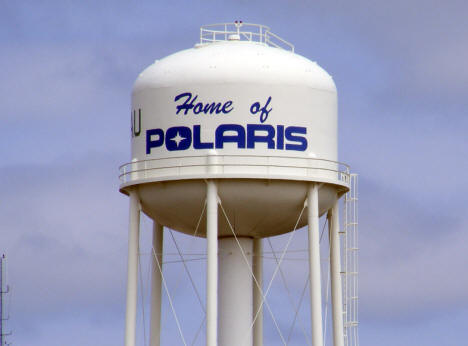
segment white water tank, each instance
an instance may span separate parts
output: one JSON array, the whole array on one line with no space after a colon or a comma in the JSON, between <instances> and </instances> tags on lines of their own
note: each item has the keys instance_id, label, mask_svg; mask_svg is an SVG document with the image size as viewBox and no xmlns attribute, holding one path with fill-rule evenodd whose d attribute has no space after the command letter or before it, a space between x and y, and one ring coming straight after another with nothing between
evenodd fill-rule
<instances>
[{"instance_id":1,"label":"white water tank","mask_svg":"<svg viewBox=\"0 0 468 346\"><path fill-rule=\"evenodd\" d=\"M127 193L132 189L137 190L143 211L161 224L192 235L204 206L206 191L205 179L217 179L218 194L238 235L258 238L285 233L292 230L306 198L308 182L324 182L319 193L319 209L321 214L330 209L337 194L348 189L348 171L346 166L337 162L337 95L335 85L330 75L316 63L294 52L292 46L273 35L264 26L254 26L250 36L243 34L220 35L209 27L202 28L201 41L192 48L178 52L155 62L141 73L135 82L132 95L132 161L121 167L121 191ZM220 217L218 232L220 236L231 234L228 224ZM205 236L206 225L203 219L197 236ZM298 226L306 224L305 215Z\"/></svg>"}]
</instances>

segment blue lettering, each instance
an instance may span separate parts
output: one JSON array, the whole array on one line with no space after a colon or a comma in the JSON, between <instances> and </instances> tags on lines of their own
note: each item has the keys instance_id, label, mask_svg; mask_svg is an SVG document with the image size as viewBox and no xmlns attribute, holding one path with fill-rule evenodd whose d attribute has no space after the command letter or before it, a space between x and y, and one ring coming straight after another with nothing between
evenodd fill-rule
<instances>
[{"instance_id":1,"label":"blue lettering","mask_svg":"<svg viewBox=\"0 0 468 346\"><path fill-rule=\"evenodd\" d=\"M208 113L213 114L214 111L217 114L221 113L223 111L219 108L221 108L221 103L217 103L217 104L213 102L214 103L208 104L206 104L203 109L203 111L206 115Z\"/></svg>"},{"instance_id":2,"label":"blue lettering","mask_svg":"<svg viewBox=\"0 0 468 346\"><path fill-rule=\"evenodd\" d=\"M219 103L214 102L205 104L203 102L199 102L194 105L194 104L198 97L198 95L192 98L193 94L189 92L185 92L176 96L173 100L176 102L181 99L185 98L183 104L176 105L176 114L179 114L182 110L184 115L188 114L189 110L193 110L193 114L198 114L202 113L207 114L221 114L219 113L227 114L234 109L232 100L226 101L225 103L217 102Z\"/></svg>"},{"instance_id":3,"label":"blue lettering","mask_svg":"<svg viewBox=\"0 0 468 346\"><path fill-rule=\"evenodd\" d=\"M260 109L260 103L258 102L256 102L251 105L250 110L251 114L253 114L254 115L258 113Z\"/></svg>"},{"instance_id":4,"label":"blue lettering","mask_svg":"<svg viewBox=\"0 0 468 346\"><path fill-rule=\"evenodd\" d=\"M201 129L200 125L194 125L193 132L193 145L194 149L212 149L214 145L213 144L212 142L204 142L206 143L201 142Z\"/></svg>"},{"instance_id":5,"label":"blue lettering","mask_svg":"<svg viewBox=\"0 0 468 346\"><path fill-rule=\"evenodd\" d=\"M196 114L198 114L202 112L203 110L203 105L202 103L198 103L194 106L193 111L193 113Z\"/></svg>"},{"instance_id":6,"label":"blue lettering","mask_svg":"<svg viewBox=\"0 0 468 346\"><path fill-rule=\"evenodd\" d=\"M146 131L146 154L150 154L151 153L151 149L154 148L162 146L164 142L164 133L162 129L152 129ZM157 136L159 137L155 140L152 139L153 136Z\"/></svg>"},{"instance_id":7,"label":"blue lettering","mask_svg":"<svg viewBox=\"0 0 468 346\"><path fill-rule=\"evenodd\" d=\"M190 127L179 126L181 127L172 127L166 130L166 137L165 141L167 150L172 151L186 150L190 148L192 141L192 133Z\"/></svg>"},{"instance_id":8,"label":"blue lettering","mask_svg":"<svg viewBox=\"0 0 468 346\"><path fill-rule=\"evenodd\" d=\"M217 127L215 136L216 138L216 149L221 148L220 149L224 148L224 143L237 143L237 148L245 148L245 130L243 126L235 124L224 124ZM224 134L227 132L236 132L236 135L228 134Z\"/></svg>"},{"instance_id":9,"label":"blue lettering","mask_svg":"<svg viewBox=\"0 0 468 346\"><path fill-rule=\"evenodd\" d=\"M177 95L174 99L175 102L184 97L186 97L186 98L185 102L181 105L176 106L177 110L176 114L180 114L178 113L182 110L184 110L184 115L187 115L189 110L193 108L193 102L197 99L197 95L193 100L191 100L192 96L193 95L189 92L185 92L187 93L184 93ZM190 100L191 102L189 103Z\"/></svg>"},{"instance_id":10,"label":"blue lettering","mask_svg":"<svg viewBox=\"0 0 468 346\"><path fill-rule=\"evenodd\" d=\"M277 144L276 148L280 150L283 150L284 148L284 125L277 125Z\"/></svg>"},{"instance_id":11,"label":"blue lettering","mask_svg":"<svg viewBox=\"0 0 468 346\"><path fill-rule=\"evenodd\" d=\"M266 106L261 107L261 104L258 102L253 103L250 108L250 112L254 115L260 112L260 122L263 123L268 119L269 114L272 110L272 108L268 109L268 105L269 105L272 99L271 95L267 101L265 105Z\"/></svg>"},{"instance_id":12,"label":"blue lettering","mask_svg":"<svg viewBox=\"0 0 468 346\"><path fill-rule=\"evenodd\" d=\"M234 109L232 106L233 102L231 101L227 101L223 106L221 111L225 114L229 113L230 112Z\"/></svg>"},{"instance_id":13,"label":"blue lettering","mask_svg":"<svg viewBox=\"0 0 468 346\"><path fill-rule=\"evenodd\" d=\"M247 124L247 148L251 149L255 147L255 143L267 143L268 149L275 149L275 143L274 139L275 135L275 131L274 127L270 125L252 124ZM256 132L258 131L267 132L263 135L257 135Z\"/></svg>"},{"instance_id":14,"label":"blue lettering","mask_svg":"<svg viewBox=\"0 0 468 346\"><path fill-rule=\"evenodd\" d=\"M286 144L286 150L289 150L304 151L307 149L308 143L306 138L302 136L297 136L297 134L301 134L306 135L307 131L307 128L303 127L291 126L286 128L285 135L287 140L294 142L299 144Z\"/></svg>"},{"instance_id":15,"label":"blue lettering","mask_svg":"<svg viewBox=\"0 0 468 346\"><path fill-rule=\"evenodd\" d=\"M268 149L306 151L308 146L308 142L306 137L307 131L307 127L276 125L276 127L268 124L247 124L246 127L238 124L220 124L215 131L215 141L202 141L202 129L201 125L193 125L193 128L184 126L170 127L165 131L161 128L146 130L146 154L150 155L153 148L157 148L165 146L168 151L180 151L192 148L196 150L210 149L214 148L223 149L226 143L235 143L238 149L254 149L264 143Z\"/></svg>"}]
</instances>

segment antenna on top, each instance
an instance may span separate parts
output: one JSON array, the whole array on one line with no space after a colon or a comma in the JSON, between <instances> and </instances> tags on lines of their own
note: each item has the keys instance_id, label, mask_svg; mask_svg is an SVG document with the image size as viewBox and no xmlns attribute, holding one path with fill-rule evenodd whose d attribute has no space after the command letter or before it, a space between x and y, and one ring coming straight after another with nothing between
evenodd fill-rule
<instances>
[{"instance_id":1,"label":"antenna on top","mask_svg":"<svg viewBox=\"0 0 468 346\"><path fill-rule=\"evenodd\" d=\"M240 28L242 27L243 23L242 21L237 21L237 19L234 23L234 24L237 29L237 34L240 34Z\"/></svg>"}]
</instances>

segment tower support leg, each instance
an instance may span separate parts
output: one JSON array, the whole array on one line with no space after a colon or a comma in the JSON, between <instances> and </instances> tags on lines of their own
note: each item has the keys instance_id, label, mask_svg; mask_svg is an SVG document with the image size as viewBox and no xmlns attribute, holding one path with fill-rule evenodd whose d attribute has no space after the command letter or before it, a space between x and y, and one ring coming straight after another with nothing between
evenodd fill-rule
<instances>
[{"instance_id":1,"label":"tower support leg","mask_svg":"<svg viewBox=\"0 0 468 346\"><path fill-rule=\"evenodd\" d=\"M342 295L341 268L340 242L339 235L339 200L337 198L332 209L329 212L329 228L330 250L330 260L331 282L332 309L333 325L333 334L334 346L344 346L343 314Z\"/></svg>"},{"instance_id":2,"label":"tower support leg","mask_svg":"<svg viewBox=\"0 0 468 346\"><path fill-rule=\"evenodd\" d=\"M140 213L140 204L136 191L130 191L129 229L128 252L128 269L126 307L125 338L125 346L135 346L136 340L136 323L137 301L138 277L138 263L139 241Z\"/></svg>"},{"instance_id":3,"label":"tower support leg","mask_svg":"<svg viewBox=\"0 0 468 346\"><path fill-rule=\"evenodd\" d=\"M224 237L219 239L219 262L218 301L219 307L218 316L219 325L218 346L252 346L252 312L253 282L250 268L252 265L253 238L241 237L237 238L233 237Z\"/></svg>"},{"instance_id":4,"label":"tower support leg","mask_svg":"<svg viewBox=\"0 0 468 346\"><path fill-rule=\"evenodd\" d=\"M312 346L323 346L322 313L321 277L320 260L319 231L319 210L318 195L319 185L315 183L310 183L308 190L307 198L308 214L309 267L310 277L310 294L311 314Z\"/></svg>"},{"instance_id":5,"label":"tower support leg","mask_svg":"<svg viewBox=\"0 0 468 346\"><path fill-rule=\"evenodd\" d=\"M253 240L253 273L255 279L253 283L253 318L257 315L257 319L255 321L253 329L253 346L263 346L263 307L262 303L263 299L263 258L262 239L258 238Z\"/></svg>"},{"instance_id":6,"label":"tower support leg","mask_svg":"<svg viewBox=\"0 0 468 346\"><path fill-rule=\"evenodd\" d=\"M218 278L218 199L216 182L212 180L207 180L207 230L206 234L207 238L207 264L206 303L206 346L217 346L217 310L218 290L217 291Z\"/></svg>"},{"instance_id":7,"label":"tower support leg","mask_svg":"<svg viewBox=\"0 0 468 346\"><path fill-rule=\"evenodd\" d=\"M150 340L150 346L160 346L161 317L162 287L162 277L163 241L163 226L154 221L153 224L152 252L151 259L152 257L151 266L152 273L151 282L151 305Z\"/></svg>"}]
</instances>

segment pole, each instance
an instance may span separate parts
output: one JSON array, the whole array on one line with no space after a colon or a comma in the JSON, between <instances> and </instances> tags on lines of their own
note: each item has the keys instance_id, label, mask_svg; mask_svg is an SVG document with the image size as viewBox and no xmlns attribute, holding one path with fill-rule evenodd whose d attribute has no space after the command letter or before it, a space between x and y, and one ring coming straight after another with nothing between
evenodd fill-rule
<instances>
[{"instance_id":1,"label":"pole","mask_svg":"<svg viewBox=\"0 0 468 346\"><path fill-rule=\"evenodd\" d=\"M151 292L151 305L150 340L150 346L159 346L160 344L161 321L162 283L162 277L163 243L163 226L158 224L156 221L153 221L153 231L152 246L153 252L151 257L152 259L152 269Z\"/></svg>"},{"instance_id":2,"label":"pole","mask_svg":"<svg viewBox=\"0 0 468 346\"><path fill-rule=\"evenodd\" d=\"M319 231L319 215L318 194L319 186L314 183L310 183L308 190L307 198L308 214L309 256L310 288L311 320L312 334L312 346L323 346L322 315L321 277L320 262Z\"/></svg>"},{"instance_id":3,"label":"pole","mask_svg":"<svg viewBox=\"0 0 468 346\"><path fill-rule=\"evenodd\" d=\"M262 245L262 239L256 237L253 242L253 273L255 279L253 283L253 317L257 316L253 329L253 346L263 346L263 307L262 303L263 299L263 261L262 256L263 252Z\"/></svg>"},{"instance_id":4,"label":"pole","mask_svg":"<svg viewBox=\"0 0 468 346\"><path fill-rule=\"evenodd\" d=\"M130 193L129 227L128 259L127 297L125 334L125 346L135 346L136 340L136 314L137 310L138 268L139 237L140 215L140 209L139 200L136 191L132 190Z\"/></svg>"},{"instance_id":5,"label":"pole","mask_svg":"<svg viewBox=\"0 0 468 346\"><path fill-rule=\"evenodd\" d=\"M215 181L209 179L207 182L207 285L206 292L207 296L206 301L206 318L207 322L206 327L206 346L217 346L217 298L218 260L218 202L217 187Z\"/></svg>"},{"instance_id":6,"label":"pole","mask_svg":"<svg viewBox=\"0 0 468 346\"><path fill-rule=\"evenodd\" d=\"M331 216L329 210L329 227L330 249L330 260L331 282L332 307L333 327L333 334L334 346L344 346L343 314L342 295L341 270L341 263L339 231L339 203L337 198L331 210Z\"/></svg>"},{"instance_id":7,"label":"pole","mask_svg":"<svg viewBox=\"0 0 468 346\"><path fill-rule=\"evenodd\" d=\"M218 300L219 307L218 314L218 346L252 346L252 314L253 282L250 268L252 264L253 238L243 237L236 238L232 236L220 238L218 242L219 263ZM245 259L244 254L248 262L247 264Z\"/></svg>"}]
</instances>

